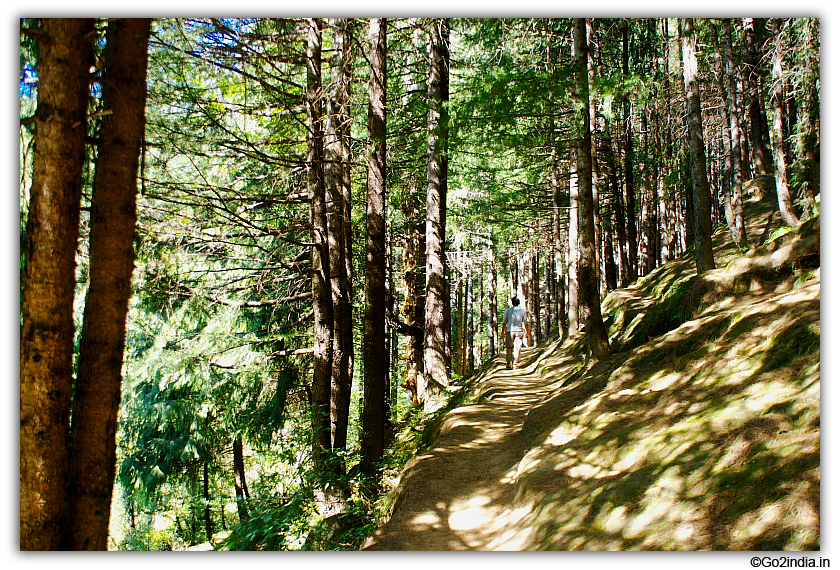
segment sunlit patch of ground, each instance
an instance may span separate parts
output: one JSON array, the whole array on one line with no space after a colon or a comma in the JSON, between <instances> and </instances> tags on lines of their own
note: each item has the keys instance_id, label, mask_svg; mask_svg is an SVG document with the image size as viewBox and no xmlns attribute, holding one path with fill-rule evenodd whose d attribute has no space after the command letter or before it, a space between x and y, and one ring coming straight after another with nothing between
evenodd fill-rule
<instances>
[{"instance_id":1,"label":"sunlit patch of ground","mask_svg":"<svg viewBox=\"0 0 840 570\"><path fill-rule=\"evenodd\" d=\"M784 247L753 251L750 263L740 263L739 252L717 235L719 259L718 269L689 284L691 260L679 259L633 287L616 293L605 303L615 344L636 344L605 362L584 361L581 337L526 352L526 366L520 371L506 371L500 361L484 370L475 399L445 416L429 449L409 462L401 475L391 518L367 543L367 548L385 550L715 550L811 550L820 548L820 268L754 272ZM696 303L677 320L650 316L650 310L682 284L686 302ZM752 243L772 231L773 210L764 210L749 225Z\"/></svg>"}]
</instances>

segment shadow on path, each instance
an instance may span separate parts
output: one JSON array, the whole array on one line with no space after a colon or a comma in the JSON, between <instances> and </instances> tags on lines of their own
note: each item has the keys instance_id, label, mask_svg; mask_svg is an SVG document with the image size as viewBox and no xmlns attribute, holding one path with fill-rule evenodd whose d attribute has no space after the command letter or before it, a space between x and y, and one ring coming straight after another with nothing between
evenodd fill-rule
<instances>
[{"instance_id":1,"label":"shadow on path","mask_svg":"<svg viewBox=\"0 0 840 570\"><path fill-rule=\"evenodd\" d=\"M550 395L577 366L577 361L567 360L559 365L568 371L554 370L553 374L544 376L539 373L541 362L558 351L559 345L555 340L553 346L523 349L523 366L516 370L505 370L502 357L495 360L495 368L484 381L481 402L455 409L447 415L430 449L414 458L406 465L401 478L399 495L391 517L364 546L364 550L476 550L488 549L495 533L526 514L516 512L512 507L516 471L523 452L520 442L521 429L529 411Z\"/></svg>"}]
</instances>

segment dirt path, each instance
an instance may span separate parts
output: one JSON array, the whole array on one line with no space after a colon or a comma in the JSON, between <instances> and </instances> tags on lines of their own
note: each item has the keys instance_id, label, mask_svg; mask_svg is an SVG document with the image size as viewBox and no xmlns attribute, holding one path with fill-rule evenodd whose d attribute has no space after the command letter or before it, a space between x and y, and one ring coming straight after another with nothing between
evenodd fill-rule
<instances>
[{"instance_id":1,"label":"dirt path","mask_svg":"<svg viewBox=\"0 0 840 570\"><path fill-rule=\"evenodd\" d=\"M545 349L523 349L523 366L517 370L505 370L503 356L495 361L496 366L483 381L485 402L452 410L445 419L438 437L429 450L411 460L403 472L400 492L391 517L364 546L364 550L478 550L507 549L511 536L505 532L508 525L527 513L511 509L514 490L513 483L523 452L518 435L529 411L553 391L562 375L554 373L544 378L538 372L539 364L557 349L556 343Z\"/></svg>"}]
</instances>

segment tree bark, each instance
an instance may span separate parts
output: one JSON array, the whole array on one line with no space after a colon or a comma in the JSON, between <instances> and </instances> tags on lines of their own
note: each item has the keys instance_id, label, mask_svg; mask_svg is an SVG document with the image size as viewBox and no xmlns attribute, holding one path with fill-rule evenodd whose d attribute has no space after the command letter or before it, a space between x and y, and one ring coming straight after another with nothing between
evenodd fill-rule
<instances>
[{"instance_id":1,"label":"tree bark","mask_svg":"<svg viewBox=\"0 0 840 570\"><path fill-rule=\"evenodd\" d=\"M773 87L771 100L773 111L773 138L776 190L780 212L783 220L789 226L797 226L800 220L794 211L788 183L784 120L785 116L784 104L785 100L785 91L783 69L783 57L784 49L781 31L781 20L775 17L771 23L772 27L774 47L772 57Z\"/></svg>"},{"instance_id":2,"label":"tree bark","mask_svg":"<svg viewBox=\"0 0 840 570\"><path fill-rule=\"evenodd\" d=\"M620 286L625 287L630 284L630 280L628 267L629 263L627 253L626 222L623 198L617 172L617 168L613 150L613 144L610 137L605 136L603 143L605 158L609 174L609 182L611 193L611 207L614 218L615 233L617 241L618 257L617 277Z\"/></svg>"},{"instance_id":3,"label":"tree bark","mask_svg":"<svg viewBox=\"0 0 840 570\"><path fill-rule=\"evenodd\" d=\"M815 18L804 18L805 27L803 75L802 81L802 109L801 128L797 137L797 154L803 165L803 179L802 192L805 206L810 216L817 214L816 196L820 194L820 100L819 85L820 77L819 24Z\"/></svg>"},{"instance_id":4,"label":"tree bark","mask_svg":"<svg viewBox=\"0 0 840 570\"><path fill-rule=\"evenodd\" d=\"M333 333L333 310L330 283L329 245L327 237L328 226L323 165L324 145L321 93L322 82L321 61L321 37L322 23L320 19L307 19L307 85L306 98L308 141L307 170L307 182L310 205L311 238L313 244L311 253L313 312L314 319L313 332L312 422L313 428L313 459L316 471L320 477L326 477L329 471L328 463L332 448L330 418Z\"/></svg>"},{"instance_id":5,"label":"tree bark","mask_svg":"<svg viewBox=\"0 0 840 570\"><path fill-rule=\"evenodd\" d=\"M593 207L593 212L595 228L595 260L596 281L599 286L599 296L601 289L602 279L601 264L602 256L601 252L603 239L600 206L600 164L597 151L598 142L597 115L597 102L595 96L590 93L590 103L588 107L591 138L592 181ZM587 70L590 83L594 83L598 74L594 57L594 19L586 18L587 34ZM604 290L606 285L604 281Z\"/></svg>"},{"instance_id":6,"label":"tree bark","mask_svg":"<svg viewBox=\"0 0 840 570\"><path fill-rule=\"evenodd\" d=\"M579 214L579 184L580 168L578 163L577 150L572 147L570 154L569 201L569 219L567 229L568 238L567 251L568 297L568 310L569 329L573 334L578 332L580 327L580 305L578 297L579 263L579 224L578 220Z\"/></svg>"},{"instance_id":7,"label":"tree bark","mask_svg":"<svg viewBox=\"0 0 840 570\"><path fill-rule=\"evenodd\" d=\"M346 19L336 19L330 22L334 30L333 50L339 64L329 88L325 126L325 186L328 223L328 241L333 313L333 331L330 412L331 437L333 449L346 449L349 418L351 389L350 363L352 358L352 323L348 327L347 319L352 317L351 285L347 262L351 258L347 241L350 234L345 226L351 222L349 205L345 203L350 194L349 179L345 177L349 159L349 82L350 68L348 28Z\"/></svg>"},{"instance_id":8,"label":"tree bark","mask_svg":"<svg viewBox=\"0 0 840 570\"><path fill-rule=\"evenodd\" d=\"M536 244L532 244L532 249L530 257L530 271L531 277L530 281L531 299L531 307L533 318L531 321L533 330L533 340L535 346L542 341L543 335L542 330L540 305L541 307L541 297L539 263L539 249Z\"/></svg>"},{"instance_id":9,"label":"tree bark","mask_svg":"<svg viewBox=\"0 0 840 570\"><path fill-rule=\"evenodd\" d=\"M203 470L202 477L202 484L204 504L203 514L207 541L212 543L214 531L210 505L209 474L209 462L205 460L202 463Z\"/></svg>"},{"instance_id":10,"label":"tree bark","mask_svg":"<svg viewBox=\"0 0 840 570\"><path fill-rule=\"evenodd\" d=\"M447 127L447 117L443 102L442 85L446 69L449 64L449 53L447 44L449 21L445 18L433 20L431 33L430 73L428 85L429 108L427 128L428 132L428 177L426 241L426 279L424 385L422 395L425 404L433 405L432 400L450 384L447 369L447 343L445 306L447 291L445 265L445 239L446 175L444 149Z\"/></svg>"},{"instance_id":11,"label":"tree bark","mask_svg":"<svg viewBox=\"0 0 840 570\"><path fill-rule=\"evenodd\" d=\"M388 386L388 374L386 354L386 227L385 222L386 182L386 92L387 19L371 18L370 23L370 77L368 122L370 143L367 189L364 343L364 404L362 413L361 464L363 473L373 475L384 452L385 444L386 402Z\"/></svg>"},{"instance_id":12,"label":"tree bark","mask_svg":"<svg viewBox=\"0 0 840 570\"><path fill-rule=\"evenodd\" d=\"M611 353L608 336L602 317L600 306L600 297L595 269L595 235L592 188L591 137L588 112L582 112L581 136L576 144L580 191L580 287L583 303L586 308L586 334L589 347L595 357L601 359L608 357ZM585 22L585 18L574 18L574 33L575 93L580 109L589 109L589 79L586 69L586 58L587 48Z\"/></svg>"},{"instance_id":13,"label":"tree bark","mask_svg":"<svg viewBox=\"0 0 840 570\"><path fill-rule=\"evenodd\" d=\"M733 205L734 201L732 192L735 167L733 161L737 160L732 137L731 120L732 108L729 103L729 93L727 76L728 72L727 63L720 49L719 40L715 23L714 37L715 43L716 75L719 92L727 103L720 107L721 127L721 141L724 165L720 182L723 198L724 216L734 242L738 245L738 234L736 225ZM740 150L740 143L736 146Z\"/></svg>"},{"instance_id":14,"label":"tree bark","mask_svg":"<svg viewBox=\"0 0 840 570\"><path fill-rule=\"evenodd\" d=\"M126 332L126 322L134 261L137 180L140 151L145 132L147 50L151 19L114 19L108 24L103 87L103 105L115 113L103 117L101 146L95 171L91 216L90 245L90 278L84 312L78 370L72 413L70 467L68 486L68 509L73 515L73 523L66 526L63 547L69 550L107 550L108 527L116 464L116 438L118 410L121 397L122 369Z\"/></svg>"},{"instance_id":15,"label":"tree bark","mask_svg":"<svg viewBox=\"0 0 840 570\"><path fill-rule=\"evenodd\" d=\"M556 311L556 320L560 326L562 338L568 338L569 328L566 311L564 274L563 270L562 253L565 248L562 230L562 219L561 214L562 210L561 193L562 192L559 179L559 170L557 162L556 148L552 147L551 179L553 204L553 269L556 276L556 290L555 295Z\"/></svg>"},{"instance_id":16,"label":"tree bark","mask_svg":"<svg viewBox=\"0 0 840 570\"><path fill-rule=\"evenodd\" d=\"M488 308L489 315L488 322L488 335L489 353L490 357L494 357L499 350L498 323L498 305L497 288L498 284L497 265L495 254L495 249L491 246L490 253L491 257L490 262L490 278Z\"/></svg>"},{"instance_id":17,"label":"tree bark","mask_svg":"<svg viewBox=\"0 0 840 570\"><path fill-rule=\"evenodd\" d=\"M623 129L625 147L624 162L626 201L626 214L627 226L626 237L628 262L627 269L627 279L632 283L638 279L638 242L636 222L636 197L634 169L634 142L630 99L626 97L624 101L624 131ZM623 29L623 69L625 77L629 77L629 21L625 21L625 25Z\"/></svg>"},{"instance_id":18,"label":"tree bark","mask_svg":"<svg viewBox=\"0 0 840 570\"><path fill-rule=\"evenodd\" d=\"M248 520L249 516L246 500L250 496L245 475L245 466L244 461L243 446L241 437L237 436L233 442L233 455L234 485L237 502L237 510L240 522L244 522Z\"/></svg>"},{"instance_id":19,"label":"tree bark","mask_svg":"<svg viewBox=\"0 0 840 570\"><path fill-rule=\"evenodd\" d=\"M749 246L747 239L745 226L742 193L743 183L746 177L743 166L742 154L740 121L741 111L736 94L736 77L737 71L734 62L731 19L723 18L727 83L727 105L729 112L730 138L732 142L733 164L733 204L736 235L736 241L740 247L745 248Z\"/></svg>"},{"instance_id":20,"label":"tree bark","mask_svg":"<svg viewBox=\"0 0 840 570\"><path fill-rule=\"evenodd\" d=\"M745 74L749 99L748 111L750 123L750 140L754 158L754 170L757 175L765 175L770 173L772 159L766 142L767 138L766 134L769 131L763 105L764 101L758 51L763 42L765 18L744 18L744 25L746 37L747 51L745 59Z\"/></svg>"},{"instance_id":21,"label":"tree bark","mask_svg":"<svg viewBox=\"0 0 840 570\"><path fill-rule=\"evenodd\" d=\"M403 258L403 278L406 289L406 297L402 312L406 323L415 331L409 337L405 353L406 369L404 385L408 391L413 405L419 407L418 378L423 372L423 315L424 311L423 296L423 266L425 262L424 231L425 220L417 203L418 199L416 184L412 184L411 191L402 209L408 227Z\"/></svg>"},{"instance_id":22,"label":"tree bark","mask_svg":"<svg viewBox=\"0 0 840 570\"><path fill-rule=\"evenodd\" d=\"M685 89L688 109L687 115L691 173L692 174L695 235L695 261L698 275L715 268L714 258L712 248L711 197L707 175L706 157L704 144L700 97L698 83L698 71L695 33L692 19L681 19L681 23Z\"/></svg>"},{"instance_id":23,"label":"tree bark","mask_svg":"<svg viewBox=\"0 0 840 570\"><path fill-rule=\"evenodd\" d=\"M89 90L89 68L92 62L93 19L44 18L39 49L39 85L33 179L27 224L26 261L22 312L20 371L20 550L58 550L65 519L74 335L73 311L76 244L78 238Z\"/></svg>"}]
</instances>

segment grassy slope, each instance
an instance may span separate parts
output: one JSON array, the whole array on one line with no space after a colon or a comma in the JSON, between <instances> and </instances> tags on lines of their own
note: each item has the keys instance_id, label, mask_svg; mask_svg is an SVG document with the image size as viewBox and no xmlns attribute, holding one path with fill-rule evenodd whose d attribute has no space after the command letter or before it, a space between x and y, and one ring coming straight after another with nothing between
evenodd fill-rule
<instances>
[{"instance_id":1,"label":"grassy slope","mask_svg":"<svg viewBox=\"0 0 840 570\"><path fill-rule=\"evenodd\" d=\"M505 531L493 547L504 549L616 550L641 549L720 549L803 550L819 548L820 436L820 306L819 223L819 219L743 255L732 247L725 230L715 235L717 269L697 278L690 255L670 262L628 289L613 292L603 304L615 355L609 360L568 367L569 355L583 354L583 339L575 336L561 346L548 342L539 373L556 376L556 390L530 411L520 434L523 455L517 469L515 505L528 513ZM748 204L751 244L764 243L778 223L767 200L755 199ZM458 402L483 400L479 384L468 383ZM428 441L439 424L440 420L428 425L424 439Z\"/></svg>"}]
</instances>

